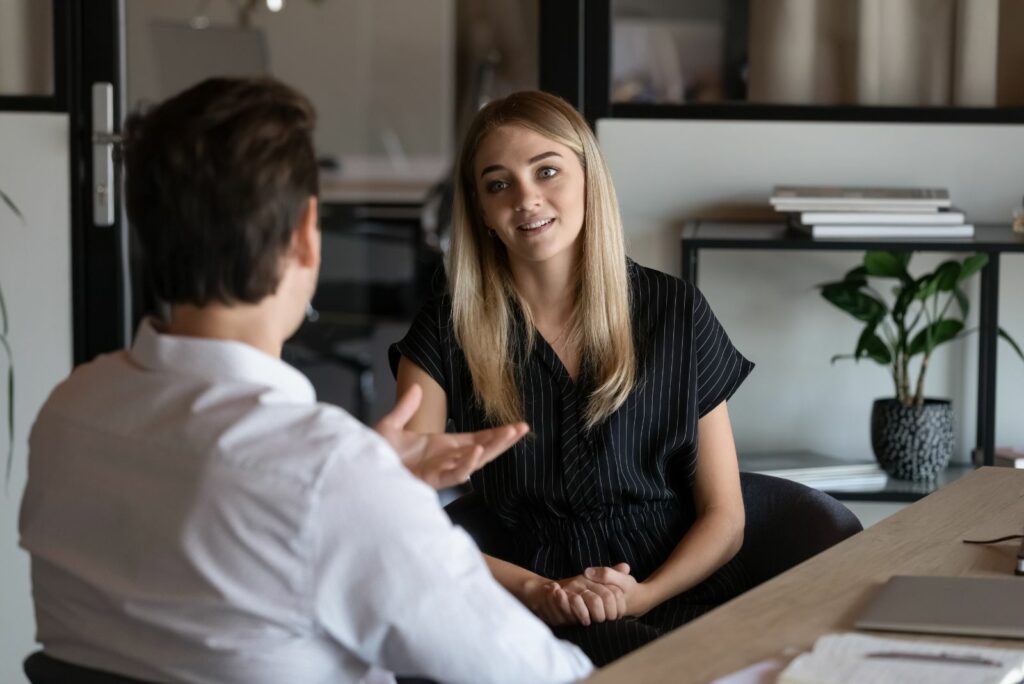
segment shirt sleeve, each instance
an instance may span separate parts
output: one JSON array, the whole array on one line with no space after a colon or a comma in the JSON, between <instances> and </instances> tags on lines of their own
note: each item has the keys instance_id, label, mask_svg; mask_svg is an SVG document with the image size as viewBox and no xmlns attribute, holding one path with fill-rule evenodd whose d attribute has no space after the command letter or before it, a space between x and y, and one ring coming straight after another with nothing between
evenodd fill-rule
<instances>
[{"instance_id":1,"label":"shirt sleeve","mask_svg":"<svg viewBox=\"0 0 1024 684\"><path fill-rule=\"evenodd\" d=\"M325 475L317 520L320 526L315 583L315 612L323 628L342 646L369 664L403 675L427 677L438 681L475 683L568 682L585 677L593 667L578 647L553 637L551 630L495 582L467 533L453 526L439 505L434 491L408 474L384 442L371 432L362 444L353 445L362 451Z\"/></svg>"},{"instance_id":2,"label":"shirt sleeve","mask_svg":"<svg viewBox=\"0 0 1024 684\"><path fill-rule=\"evenodd\" d=\"M702 417L732 396L755 366L736 349L702 293L694 287L692 319L693 341L696 369L698 415Z\"/></svg>"},{"instance_id":3,"label":"shirt sleeve","mask_svg":"<svg viewBox=\"0 0 1024 684\"><path fill-rule=\"evenodd\" d=\"M450 386L444 363L444 342L450 334L450 307L445 305L445 298L435 298L426 303L417 315L404 338L390 346L388 353L392 373L397 377L399 359L404 356L428 373L441 387L448 391Z\"/></svg>"}]
</instances>

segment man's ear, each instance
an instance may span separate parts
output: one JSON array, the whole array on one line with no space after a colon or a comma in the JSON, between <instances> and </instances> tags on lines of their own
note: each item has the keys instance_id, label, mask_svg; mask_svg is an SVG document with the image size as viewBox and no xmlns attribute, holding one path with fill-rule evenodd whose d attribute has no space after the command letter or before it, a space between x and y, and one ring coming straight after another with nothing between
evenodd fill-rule
<instances>
[{"instance_id":1,"label":"man's ear","mask_svg":"<svg viewBox=\"0 0 1024 684\"><path fill-rule=\"evenodd\" d=\"M292 251L300 266L307 268L319 268L321 253L321 237L318 225L318 199L312 196L308 199L306 207L301 215L293 233L292 242Z\"/></svg>"}]
</instances>

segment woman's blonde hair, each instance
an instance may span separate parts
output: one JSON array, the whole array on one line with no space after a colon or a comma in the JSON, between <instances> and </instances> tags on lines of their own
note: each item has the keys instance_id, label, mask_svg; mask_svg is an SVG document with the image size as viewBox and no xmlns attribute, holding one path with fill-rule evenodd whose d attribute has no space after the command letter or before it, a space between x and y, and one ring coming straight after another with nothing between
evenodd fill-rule
<instances>
[{"instance_id":1,"label":"woman's blonde hair","mask_svg":"<svg viewBox=\"0 0 1024 684\"><path fill-rule=\"evenodd\" d=\"M581 364L593 381L585 416L587 429L599 424L623 404L636 382L636 365L630 315L630 296L622 226L617 199L605 162L589 126L575 109L559 97L530 90L513 94L484 106L470 124L457 163L449 270L454 332L468 364L476 396L488 418L497 424L522 420L524 415L516 371L533 348L535 329L532 312L515 289L505 247L485 226L476 190L474 168L476 154L484 138L500 126L520 126L574 150L585 172L585 203L580 266L575 287L575 306L565 334L568 344L580 351ZM526 323L525 347L519 348L512 329L514 303L520 306Z\"/></svg>"}]
</instances>

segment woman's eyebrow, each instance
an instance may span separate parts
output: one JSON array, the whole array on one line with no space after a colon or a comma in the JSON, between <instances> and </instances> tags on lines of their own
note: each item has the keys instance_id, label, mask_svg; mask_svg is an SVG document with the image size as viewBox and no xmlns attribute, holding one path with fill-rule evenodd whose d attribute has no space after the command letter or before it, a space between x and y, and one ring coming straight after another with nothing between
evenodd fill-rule
<instances>
[{"instance_id":1,"label":"woman's eyebrow","mask_svg":"<svg viewBox=\"0 0 1024 684\"><path fill-rule=\"evenodd\" d=\"M534 156L527 161L531 165L537 162L550 157L561 157L562 155L555 151L549 151ZM503 165L490 165L483 169L480 174L481 177L489 173L496 171L507 170Z\"/></svg>"}]
</instances>

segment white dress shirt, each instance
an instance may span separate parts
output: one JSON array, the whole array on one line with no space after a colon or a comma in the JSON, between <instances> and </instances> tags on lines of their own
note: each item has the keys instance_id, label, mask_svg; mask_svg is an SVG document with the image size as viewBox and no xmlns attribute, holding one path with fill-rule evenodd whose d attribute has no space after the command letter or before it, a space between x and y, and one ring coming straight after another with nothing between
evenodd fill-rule
<instances>
[{"instance_id":1,"label":"white dress shirt","mask_svg":"<svg viewBox=\"0 0 1024 684\"><path fill-rule=\"evenodd\" d=\"M338 408L317 403L308 379L283 362L243 343L165 335L144 322L131 351L110 354L81 367L55 389L38 416L30 440L29 478L20 517L21 545L32 555L32 579L39 640L52 657L152 681L276 683L391 681L390 672L424 676L443 682L566 682L587 675L592 665L576 647L554 638L548 628L494 581L469 537L449 522L432 490L409 473L383 439Z\"/></svg>"}]
</instances>

